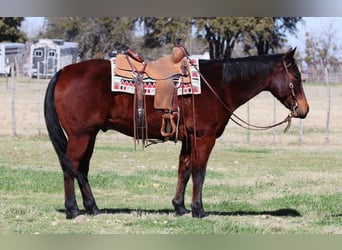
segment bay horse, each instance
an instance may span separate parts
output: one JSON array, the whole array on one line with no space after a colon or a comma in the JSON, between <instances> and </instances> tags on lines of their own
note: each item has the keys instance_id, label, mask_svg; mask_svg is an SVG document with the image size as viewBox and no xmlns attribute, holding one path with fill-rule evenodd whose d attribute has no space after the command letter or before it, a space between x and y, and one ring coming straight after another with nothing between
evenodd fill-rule
<instances>
[{"instance_id":1,"label":"bay horse","mask_svg":"<svg viewBox=\"0 0 342 250\"><path fill-rule=\"evenodd\" d=\"M175 210L175 214L180 216L191 211L186 209L184 202L184 195L188 181L191 176L193 186L191 208L192 216L201 218L207 216L202 204L202 192L208 160L217 138L221 136L233 113L232 112L262 91L269 91L290 111L291 117L304 119L309 111L309 106L302 86L301 75L294 58L295 49L291 49L285 53L230 59L222 61L199 60L199 71L203 80L200 95L179 97L180 119L179 131L177 138L181 143L181 149L179 157L178 176L175 194L172 203ZM133 137L134 132L133 123L133 110L134 96L126 93L112 93L111 88L111 65L109 60L101 59L92 59L67 66L55 74L49 83L46 92L44 106L44 114L49 136L57 155L64 174L65 207L67 219L76 217L81 214L75 196L74 179L78 182L86 212L96 216L100 212L91 190L88 180L89 164L98 132L112 129ZM164 140L160 131L161 123L161 111L154 109L152 96L146 96L146 107L148 131L149 138Z\"/></svg>"}]
</instances>

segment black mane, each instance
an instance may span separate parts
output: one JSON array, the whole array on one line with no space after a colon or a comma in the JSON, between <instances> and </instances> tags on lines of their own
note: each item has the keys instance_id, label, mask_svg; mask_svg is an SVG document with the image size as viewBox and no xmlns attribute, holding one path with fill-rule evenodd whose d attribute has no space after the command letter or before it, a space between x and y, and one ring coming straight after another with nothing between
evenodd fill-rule
<instances>
[{"instance_id":1,"label":"black mane","mask_svg":"<svg viewBox=\"0 0 342 250\"><path fill-rule=\"evenodd\" d=\"M224 82L228 83L236 79L240 79L244 80L255 76L264 77L272 74L274 67L275 63L281 63L284 58L284 54L271 54L273 55L250 56L249 57L233 58L228 59L219 61L220 60L206 61L201 61L201 64L220 63L222 64L222 71Z\"/></svg>"},{"instance_id":2,"label":"black mane","mask_svg":"<svg viewBox=\"0 0 342 250\"><path fill-rule=\"evenodd\" d=\"M223 67L222 71L224 82L228 83L236 79L247 79L254 76L258 75L261 77L270 75L273 71L275 64L281 62L284 58L284 54L273 54L275 55L270 55L254 56L241 58L229 59L223 62Z\"/></svg>"}]
</instances>

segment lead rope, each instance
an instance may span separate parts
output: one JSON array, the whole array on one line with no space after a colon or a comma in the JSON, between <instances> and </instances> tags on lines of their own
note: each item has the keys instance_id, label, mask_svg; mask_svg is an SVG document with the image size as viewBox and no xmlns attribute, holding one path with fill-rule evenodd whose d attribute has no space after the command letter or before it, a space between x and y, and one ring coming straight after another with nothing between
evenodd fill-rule
<instances>
[{"instance_id":1,"label":"lead rope","mask_svg":"<svg viewBox=\"0 0 342 250\"><path fill-rule=\"evenodd\" d=\"M245 121L231 111L228 107L222 100L216 92L210 85L198 68L196 65L192 64L191 58L188 55L187 57L190 61L191 65L195 68L197 72L201 77L206 84L207 86L214 95L223 106L231 115L232 117L230 118L234 123L243 128L250 130L258 131L265 130L272 128L273 128L287 122L288 123L284 131L284 133L286 133L290 127L291 125L292 114L291 113L283 120L282 121L272 125L266 126L260 126L254 125ZM294 97L293 85L290 81L292 85L292 89L291 90ZM287 74L288 74L287 68L285 64L284 63ZM236 121L233 117L234 117L239 121ZM289 85L290 87L291 89L291 85Z\"/></svg>"}]
</instances>

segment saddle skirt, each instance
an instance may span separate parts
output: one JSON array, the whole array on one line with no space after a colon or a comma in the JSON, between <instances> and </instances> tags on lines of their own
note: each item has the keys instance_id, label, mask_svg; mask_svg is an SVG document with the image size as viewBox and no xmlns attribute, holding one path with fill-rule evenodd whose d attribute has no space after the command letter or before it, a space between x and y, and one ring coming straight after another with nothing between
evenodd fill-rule
<instances>
[{"instance_id":1,"label":"saddle skirt","mask_svg":"<svg viewBox=\"0 0 342 250\"><path fill-rule=\"evenodd\" d=\"M112 92L123 92L133 94L135 93L135 87L134 78L139 74L143 79L145 95L155 95L154 104L155 109L170 109L172 106L172 99L175 86L177 86L177 95L197 94L201 94L200 77L195 67L198 67L198 60L191 59L191 64L185 56L180 56L179 51L174 48L172 54L163 57L154 61L149 61L139 62L125 54L118 54L117 56L110 59L112 70ZM182 77L182 64L186 63L187 75Z\"/></svg>"}]
</instances>

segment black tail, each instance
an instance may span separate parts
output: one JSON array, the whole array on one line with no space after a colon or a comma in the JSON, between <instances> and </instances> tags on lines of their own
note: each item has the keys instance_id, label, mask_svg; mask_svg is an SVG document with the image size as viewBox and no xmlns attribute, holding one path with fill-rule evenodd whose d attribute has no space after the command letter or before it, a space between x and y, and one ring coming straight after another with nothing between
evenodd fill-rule
<instances>
[{"instance_id":1,"label":"black tail","mask_svg":"<svg viewBox=\"0 0 342 250\"><path fill-rule=\"evenodd\" d=\"M66 155L67 142L68 142L65 134L60 124L57 114L56 110L54 97L55 87L61 74L62 70L59 70L50 81L47 88L44 103L44 111L45 121L49 136L54 148L56 152L62 168L64 172L65 171L69 172L70 174L77 175L73 168L71 163L68 159Z\"/></svg>"}]
</instances>

